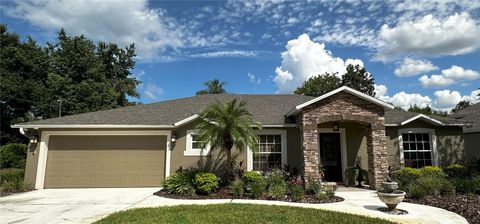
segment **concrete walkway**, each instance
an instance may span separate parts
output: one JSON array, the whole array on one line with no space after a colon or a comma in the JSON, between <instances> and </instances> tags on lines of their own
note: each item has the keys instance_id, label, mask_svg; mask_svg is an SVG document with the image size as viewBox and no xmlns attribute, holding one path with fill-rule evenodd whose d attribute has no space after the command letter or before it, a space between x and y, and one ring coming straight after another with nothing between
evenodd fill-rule
<instances>
[{"instance_id":1,"label":"concrete walkway","mask_svg":"<svg viewBox=\"0 0 480 224\"><path fill-rule=\"evenodd\" d=\"M200 200L183 200L164 198L156 196L149 197L133 206L130 208L156 207L163 206L188 205L202 205L228 203L245 203L254 204L273 205L292 206L328 210L360 215L381 218L401 223L436 224L468 224L467 220L458 214L442 209L434 207L403 202L397 208L405 210L410 214L404 215L389 215L377 210L377 208L386 207L378 198L375 191L353 188L343 188L337 190L336 195L345 199L345 201L335 203L319 204L308 204L284 202L259 200L222 199Z\"/></svg>"},{"instance_id":2,"label":"concrete walkway","mask_svg":"<svg viewBox=\"0 0 480 224\"><path fill-rule=\"evenodd\" d=\"M228 199L200 200L183 200L164 198L153 195L160 188L91 188L89 189L53 189L39 190L0 198L0 223L89 223L102 218L114 212L134 208L183 205L201 205L227 203L243 203L273 205L293 206L329 210L382 218L402 223L440 223L445 224L452 223L459 224L468 223L464 218L454 213L438 208L428 206L406 203L400 203L399 208L408 211L409 215L388 215L377 210L380 207L385 207L377 197L375 191L352 188L338 188L336 195L345 198L343 202L323 204L309 204L256 200L232 200Z\"/></svg>"}]
</instances>

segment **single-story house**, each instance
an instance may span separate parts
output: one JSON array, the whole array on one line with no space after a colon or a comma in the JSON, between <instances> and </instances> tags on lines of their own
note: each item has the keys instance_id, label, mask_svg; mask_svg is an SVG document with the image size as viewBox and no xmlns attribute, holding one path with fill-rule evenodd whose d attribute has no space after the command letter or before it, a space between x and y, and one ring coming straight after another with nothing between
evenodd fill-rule
<instances>
[{"instance_id":1,"label":"single-story house","mask_svg":"<svg viewBox=\"0 0 480 224\"><path fill-rule=\"evenodd\" d=\"M139 105L17 124L13 126L30 137L31 141L27 159L25 180L35 185L35 189L79 187L127 187L160 186L163 180L179 168L201 167L213 170L221 169L222 155L216 150L202 149L197 137L194 123L202 109L215 102L226 102L236 99L246 101L248 110L253 114L255 121L261 123L262 129L257 132L259 136L259 152L245 150L237 153L237 161L245 161L247 170L259 170L287 166L291 169L297 168L305 176L320 178L319 165L324 169L324 180L354 184L345 172L358 161L367 170L371 188L378 188L385 179L389 166L396 167L406 166L419 167L430 165L446 165L464 160L464 141L462 124L456 119L431 117L394 109L392 105L348 87L342 87L318 97L290 94L207 94L143 105Z\"/></svg>"},{"instance_id":2,"label":"single-story house","mask_svg":"<svg viewBox=\"0 0 480 224\"><path fill-rule=\"evenodd\" d=\"M465 151L467 160L476 159L480 159L480 102L470 106L453 114L450 117L458 120L464 123L469 123L472 124L468 126L464 126Z\"/></svg>"}]
</instances>

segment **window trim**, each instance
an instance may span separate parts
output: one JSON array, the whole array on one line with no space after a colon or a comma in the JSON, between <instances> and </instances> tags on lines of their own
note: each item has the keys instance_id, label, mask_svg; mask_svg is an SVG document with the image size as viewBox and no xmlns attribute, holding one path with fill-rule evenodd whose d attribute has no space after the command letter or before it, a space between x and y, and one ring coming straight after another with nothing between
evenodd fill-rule
<instances>
[{"instance_id":1,"label":"window trim","mask_svg":"<svg viewBox=\"0 0 480 224\"><path fill-rule=\"evenodd\" d=\"M196 134L199 132L196 130L187 130L186 133L186 147L184 152L184 156L208 156L210 153L210 144L206 144L205 149L200 150L192 148L192 144L193 138L192 140L192 135Z\"/></svg>"},{"instance_id":2,"label":"window trim","mask_svg":"<svg viewBox=\"0 0 480 224\"><path fill-rule=\"evenodd\" d=\"M417 133L426 133L430 135L432 159L432 165L434 166L438 166L437 141L435 131L435 129L429 128L404 128L398 130L398 138L400 157L400 166L405 167L404 157L403 140L402 134Z\"/></svg>"},{"instance_id":3,"label":"window trim","mask_svg":"<svg viewBox=\"0 0 480 224\"><path fill-rule=\"evenodd\" d=\"M280 129L263 129L261 130L257 130L254 132L258 135L280 135L281 137L281 158L282 166L288 165L287 164L287 143L286 130ZM248 147L247 154L247 171L252 171L253 169L253 152L250 147Z\"/></svg>"}]
</instances>

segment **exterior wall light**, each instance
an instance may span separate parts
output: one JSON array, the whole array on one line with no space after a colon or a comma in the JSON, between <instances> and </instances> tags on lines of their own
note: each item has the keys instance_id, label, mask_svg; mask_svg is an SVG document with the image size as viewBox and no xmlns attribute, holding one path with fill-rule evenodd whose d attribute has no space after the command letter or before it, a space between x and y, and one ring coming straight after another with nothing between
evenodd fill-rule
<instances>
[{"instance_id":1,"label":"exterior wall light","mask_svg":"<svg viewBox=\"0 0 480 224\"><path fill-rule=\"evenodd\" d=\"M29 142L29 143L34 144L36 144L38 141L38 137L34 135L30 137Z\"/></svg>"},{"instance_id":2,"label":"exterior wall light","mask_svg":"<svg viewBox=\"0 0 480 224\"><path fill-rule=\"evenodd\" d=\"M172 133L171 138L171 143L175 143L176 141L176 137L175 133Z\"/></svg>"},{"instance_id":3,"label":"exterior wall light","mask_svg":"<svg viewBox=\"0 0 480 224\"><path fill-rule=\"evenodd\" d=\"M333 122L333 131L339 131L339 124L335 122L334 124Z\"/></svg>"}]
</instances>

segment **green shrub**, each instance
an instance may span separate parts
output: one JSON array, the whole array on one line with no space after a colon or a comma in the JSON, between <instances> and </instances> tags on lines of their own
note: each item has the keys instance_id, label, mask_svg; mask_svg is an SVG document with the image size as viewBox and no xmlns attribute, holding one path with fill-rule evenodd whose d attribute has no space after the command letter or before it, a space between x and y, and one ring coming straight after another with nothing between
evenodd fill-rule
<instances>
[{"instance_id":1,"label":"green shrub","mask_svg":"<svg viewBox=\"0 0 480 224\"><path fill-rule=\"evenodd\" d=\"M285 182L285 172L279 169L275 169L268 173L268 175L266 177L267 186L269 187L275 185L286 185Z\"/></svg>"},{"instance_id":2,"label":"green shrub","mask_svg":"<svg viewBox=\"0 0 480 224\"><path fill-rule=\"evenodd\" d=\"M421 177L416 180L408 186L408 193L414 197L422 197L426 195L432 195L449 194L454 193L455 189L452 183L451 183L447 180L445 178L433 177Z\"/></svg>"},{"instance_id":3,"label":"green shrub","mask_svg":"<svg viewBox=\"0 0 480 224\"><path fill-rule=\"evenodd\" d=\"M450 180L450 182L454 185L456 192L463 193L473 193L475 192L475 188L474 179L467 178L461 177L457 177Z\"/></svg>"},{"instance_id":4,"label":"green shrub","mask_svg":"<svg viewBox=\"0 0 480 224\"><path fill-rule=\"evenodd\" d=\"M238 198L239 197L243 196L244 192L244 186L242 181L240 180L236 180L232 182L230 186L230 190L232 191L233 196Z\"/></svg>"},{"instance_id":5,"label":"green shrub","mask_svg":"<svg viewBox=\"0 0 480 224\"><path fill-rule=\"evenodd\" d=\"M408 193L411 197L416 198L422 198L428 195L428 194L425 189L421 186L413 184L411 184L408 188Z\"/></svg>"},{"instance_id":6,"label":"green shrub","mask_svg":"<svg viewBox=\"0 0 480 224\"><path fill-rule=\"evenodd\" d=\"M465 166L458 164L452 164L445 168L445 172L449 178L450 177L454 178L457 177L463 177L467 176L467 170Z\"/></svg>"},{"instance_id":7,"label":"green shrub","mask_svg":"<svg viewBox=\"0 0 480 224\"><path fill-rule=\"evenodd\" d=\"M307 180L305 184L305 192L311 194L315 194L321 191L322 190L322 186L321 181L319 181L311 177L307 177Z\"/></svg>"},{"instance_id":8,"label":"green shrub","mask_svg":"<svg viewBox=\"0 0 480 224\"><path fill-rule=\"evenodd\" d=\"M476 175L478 176L473 177L473 184L474 188L473 186L475 192L480 195L480 175Z\"/></svg>"},{"instance_id":9,"label":"green shrub","mask_svg":"<svg viewBox=\"0 0 480 224\"><path fill-rule=\"evenodd\" d=\"M244 173L242 178L243 184L245 188L247 191L251 191L252 187L253 184L264 180L261 174L255 171L249 171Z\"/></svg>"},{"instance_id":10,"label":"green shrub","mask_svg":"<svg viewBox=\"0 0 480 224\"><path fill-rule=\"evenodd\" d=\"M290 184L289 188L290 190L290 195L293 201L300 201L304 199L304 190L302 186L297 184Z\"/></svg>"},{"instance_id":11,"label":"green shrub","mask_svg":"<svg viewBox=\"0 0 480 224\"><path fill-rule=\"evenodd\" d=\"M274 183L268 186L268 192L269 196L277 200L281 199L286 195L287 187L285 182L281 183Z\"/></svg>"},{"instance_id":12,"label":"green shrub","mask_svg":"<svg viewBox=\"0 0 480 224\"><path fill-rule=\"evenodd\" d=\"M400 190L401 189L407 191L408 186L420 177L420 171L421 170L408 167L406 167L399 170L394 173L394 180L396 180L398 182Z\"/></svg>"},{"instance_id":13,"label":"green shrub","mask_svg":"<svg viewBox=\"0 0 480 224\"><path fill-rule=\"evenodd\" d=\"M32 189L31 185L30 185L26 183L22 180L12 180L14 181L9 181L5 182L0 185L0 190L1 194L8 194L15 193L24 192L28 191Z\"/></svg>"},{"instance_id":14,"label":"green shrub","mask_svg":"<svg viewBox=\"0 0 480 224\"><path fill-rule=\"evenodd\" d=\"M256 181L251 184L251 192L253 197L256 198L260 198L263 194L265 190L266 186L265 181L262 179L258 180L260 181Z\"/></svg>"},{"instance_id":15,"label":"green shrub","mask_svg":"<svg viewBox=\"0 0 480 224\"><path fill-rule=\"evenodd\" d=\"M26 160L27 152L27 145L24 144L20 144L15 143L11 144L8 144L0 147L0 167L3 168L14 168L25 169Z\"/></svg>"},{"instance_id":16,"label":"green shrub","mask_svg":"<svg viewBox=\"0 0 480 224\"><path fill-rule=\"evenodd\" d=\"M0 170L0 184L7 182L23 181L24 179L24 170L22 169L2 169L4 170Z\"/></svg>"},{"instance_id":17,"label":"green shrub","mask_svg":"<svg viewBox=\"0 0 480 224\"><path fill-rule=\"evenodd\" d=\"M322 188L321 190L316 193L315 194L315 198L318 200L325 200L330 199L334 197L334 193L333 189Z\"/></svg>"},{"instance_id":18,"label":"green shrub","mask_svg":"<svg viewBox=\"0 0 480 224\"><path fill-rule=\"evenodd\" d=\"M205 194L207 195L213 192L218 188L218 183L219 185L216 174L205 172L200 172L195 175L195 179L194 181L196 188L197 192L201 194Z\"/></svg>"},{"instance_id":19,"label":"green shrub","mask_svg":"<svg viewBox=\"0 0 480 224\"><path fill-rule=\"evenodd\" d=\"M420 169L420 177L433 177L444 178L447 176L440 167L434 166L426 166Z\"/></svg>"},{"instance_id":20,"label":"green shrub","mask_svg":"<svg viewBox=\"0 0 480 224\"><path fill-rule=\"evenodd\" d=\"M178 171L173 174L166 179L164 183L164 187L166 191L173 194L186 195L194 195L195 193L194 181L195 175L197 172L193 170L185 170L183 171Z\"/></svg>"}]
</instances>

